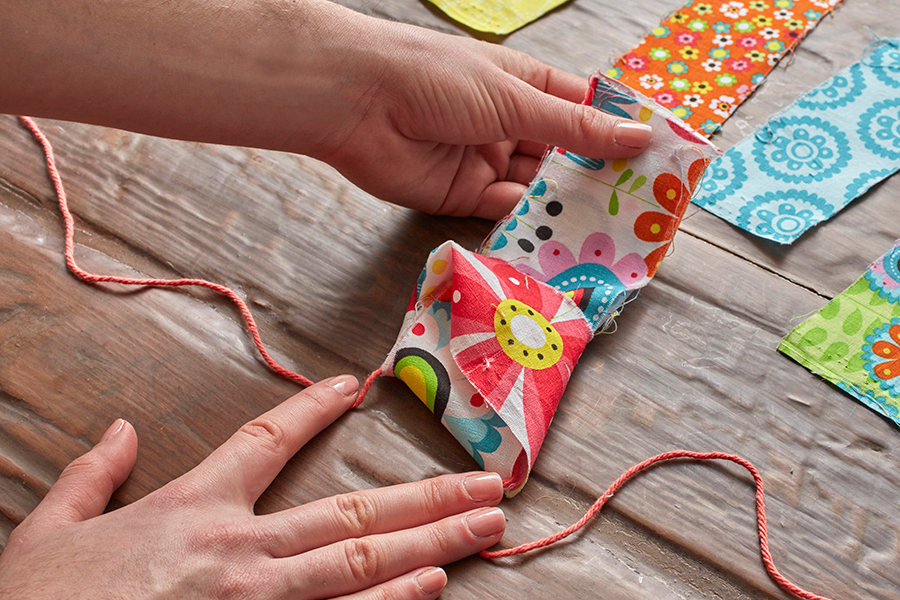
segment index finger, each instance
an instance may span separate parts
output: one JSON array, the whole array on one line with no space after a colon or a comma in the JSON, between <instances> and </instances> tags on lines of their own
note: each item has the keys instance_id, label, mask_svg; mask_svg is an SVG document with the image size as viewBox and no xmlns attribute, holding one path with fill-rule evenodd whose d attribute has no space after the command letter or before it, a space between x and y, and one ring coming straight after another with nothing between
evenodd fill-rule
<instances>
[{"instance_id":1,"label":"index finger","mask_svg":"<svg viewBox=\"0 0 900 600\"><path fill-rule=\"evenodd\" d=\"M529 82L538 89L546 93L574 103L583 104L589 87L587 78L577 76L559 69L542 64L543 72L535 83Z\"/></svg>"},{"instance_id":2,"label":"index finger","mask_svg":"<svg viewBox=\"0 0 900 600\"><path fill-rule=\"evenodd\" d=\"M344 375L314 384L243 426L186 477L198 478L207 489L215 489L217 496L235 501L250 508L283 468L287 461L309 441L353 405L359 383L354 376Z\"/></svg>"},{"instance_id":3,"label":"index finger","mask_svg":"<svg viewBox=\"0 0 900 600\"><path fill-rule=\"evenodd\" d=\"M587 81L544 64L524 54L515 52L500 52L501 66L515 81L509 83L507 92L499 98L503 110L501 114L506 132L515 139L535 141L565 148L578 154L599 158L621 158L633 156L644 150L650 142L652 131L648 125L612 115L583 104L589 87Z\"/></svg>"},{"instance_id":4,"label":"index finger","mask_svg":"<svg viewBox=\"0 0 900 600\"><path fill-rule=\"evenodd\" d=\"M495 60L499 60L502 69L540 91L577 104L583 104L588 88L588 81L586 77L581 77L543 63L527 54L501 46L489 46L490 50L496 53Z\"/></svg>"}]
</instances>

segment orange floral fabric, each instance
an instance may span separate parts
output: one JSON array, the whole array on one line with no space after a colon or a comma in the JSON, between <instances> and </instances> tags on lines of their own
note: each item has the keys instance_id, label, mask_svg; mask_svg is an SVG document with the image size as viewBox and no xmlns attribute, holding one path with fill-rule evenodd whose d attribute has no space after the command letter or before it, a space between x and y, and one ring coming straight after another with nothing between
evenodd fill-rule
<instances>
[{"instance_id":1,"label":"orange floral fabric","mask_svg":"<svg viewBox=\"0 0 900 600\"><path fill-rule=\"evenodd\" d=\"M707 137L716 132L730 115L762 82L782 57L793 49L808 32L843 0L780 0L706 1L690 0L653 29L640 45L620 58L606 74L651 97Z\"/></svg>"}]
</instances>

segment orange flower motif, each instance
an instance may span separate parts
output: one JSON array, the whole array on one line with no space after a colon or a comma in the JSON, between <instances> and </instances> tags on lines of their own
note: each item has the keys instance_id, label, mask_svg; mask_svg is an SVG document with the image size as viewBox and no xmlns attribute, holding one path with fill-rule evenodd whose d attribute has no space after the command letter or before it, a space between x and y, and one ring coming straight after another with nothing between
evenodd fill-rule
<instances>
[{"instance_id":1,"label":"orange flower motif","mask_svg":"<svg viewBox=\"0 0 900 600\"><path fill-rule=\"evenodd\" d=\"M688 167L688 187L677 175L670 173L664 173L656 177L653 184L654 199L665 212L651 211L640 214L635 222L634 231L637 238L647 242L663 242L662 246L651 252L645 259L648 269L648 276L653 276L665 255L698 182L710 161L706 159L697 159Z\"/></svg>"},{"instance_id":2,"label":"orange flower motif","mask_svg":"<svg viewBox=\"0 0 900 600\"><path fill-rule=\"evenodd\" d=\"M872 346L872 353L880 357L889 360L874 365L873 371L878 378L884 380L894 379L900 375L900 325L895 324L890 327L888 332L891 339L897 343L892 343L882 340L875 342Z\"/></svg>"}]
</instances>

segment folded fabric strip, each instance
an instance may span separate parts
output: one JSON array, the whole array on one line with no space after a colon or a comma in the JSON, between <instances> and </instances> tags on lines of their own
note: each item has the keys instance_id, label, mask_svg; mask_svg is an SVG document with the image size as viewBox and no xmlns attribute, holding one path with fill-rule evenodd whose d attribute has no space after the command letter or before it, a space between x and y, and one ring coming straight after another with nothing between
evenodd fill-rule
<instances>
[{"instance_id":1,"label":"folded fabric strip","mask_svg":"<svg viewBox=\"0 0 900 600\"><path fill-rule=\"evenodd\" d=\"M673 238L696 185L710 161L719 154L718 149L701 136L690 131L680 120L649 98L597 72L591 79L590 105L653 126L654 132L650 147L637 157L613 160L589 159L558 148L547 154L529 190L511 214L499 223L484 245L483 254L505 260L523 272L572 296L597 331L605 327L619 310L630 293L646 285L652 279Z\"/></svg>"},{"instance_id":2,"label":"folded fabric strip","mask_svg":"<svg viewBox=\"0 0 900 600\"><path fill-rule=\"evenodd\" d=\"M607 74L649 95L691 126L708 136L716 132L735 109L759 86L785 53L790 52L841 0L786 0L700 1L690 0L653 29L640 45L622 56Z\"/></svg>"},{"instance_id":3,"label":"folded fabric strip","mask_svg":"<svg viewBox=\"0 0 900 600\"><path fill-rule=\"evenodd\" d=\"M524 485L574 367L593 333L581 312L570 297L514 269L507 262L471 253L450 241L431 252L396 342L381 370L402 379L468 451L483 469L499 472L509 493L515 493Z\"/></svg>"},{"instance_id":4,"label":"folded fabric strip","mask_svg":"<svg viewBox=\"0 0 900 600\"><path fill-rule=\"evenodd\" d=\"M652 124L655 132L650 147L638 157L611 161L581 157L557 148L547 154L532 184L512 214L500 222L477 255L449 241L432 252L421 275L396 342L380 372L401 378L483 468L501 473L508 495L519 491L526 481L575 365L594 331L610 323L630 292L647 284L655 273L677 229L692 192L717 149L660 106L623 85L596 73L590 80L592 93L587 102L601 110L614 106L630 118Z\"/></svg>"},{"instance_id":5,"label":"folded fabric strip","mask_svg":"<svg viewBox=\"0 0 900 600\"><path fill-rule=\"evenodd\" d=\"M849 288L830 302L815 315L794 329L779 345L779 350L794 359L813 372L838 386L861 402L900 426L900 239L893 248L870 266L866 273Z\"/></svg>"},{"instance_id":6,"label":"folded fabric strip","mask_svg":"<svg viewBox=\"0 0 900 600\"><path fill-rule=\"evenodd\" d=\"M694 202L705 209L758 236L784 244L790 244L811 227L829 218L872 186L900 169L900 39L884 39L875 43L872 53L812 90L775 116L713 163Z\"/></svg>"},{"instance_id":7,"label":"folded fabric strip","mask_svg":"<svg viewBox=\"0 0 900 600\"><path fill-rule=\"evenodd\" d=\"M568 1L566 0L430 0L433 4L450 17L466 26L479 31L503 35L508 34L537 19L544 14Z\"/></svg>"}]
</instances>

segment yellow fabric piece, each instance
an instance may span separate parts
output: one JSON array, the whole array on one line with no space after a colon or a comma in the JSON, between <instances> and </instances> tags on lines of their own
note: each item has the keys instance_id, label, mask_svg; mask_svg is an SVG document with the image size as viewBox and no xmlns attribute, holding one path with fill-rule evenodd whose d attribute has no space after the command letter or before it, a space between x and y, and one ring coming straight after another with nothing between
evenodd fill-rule
<instances>
[{"instance_id":1,"label":"yellow fabric piece","mask_svg":"<svg viewBox=\"0 0 900 600\"><path fill-rule=\"evenodd\" d=\"M436 6L450 17L466 26L479 31L503 35L508 34L535 20L544 14L566 2L568 0L429 0Z\"/></svg>"}]
</instances>

